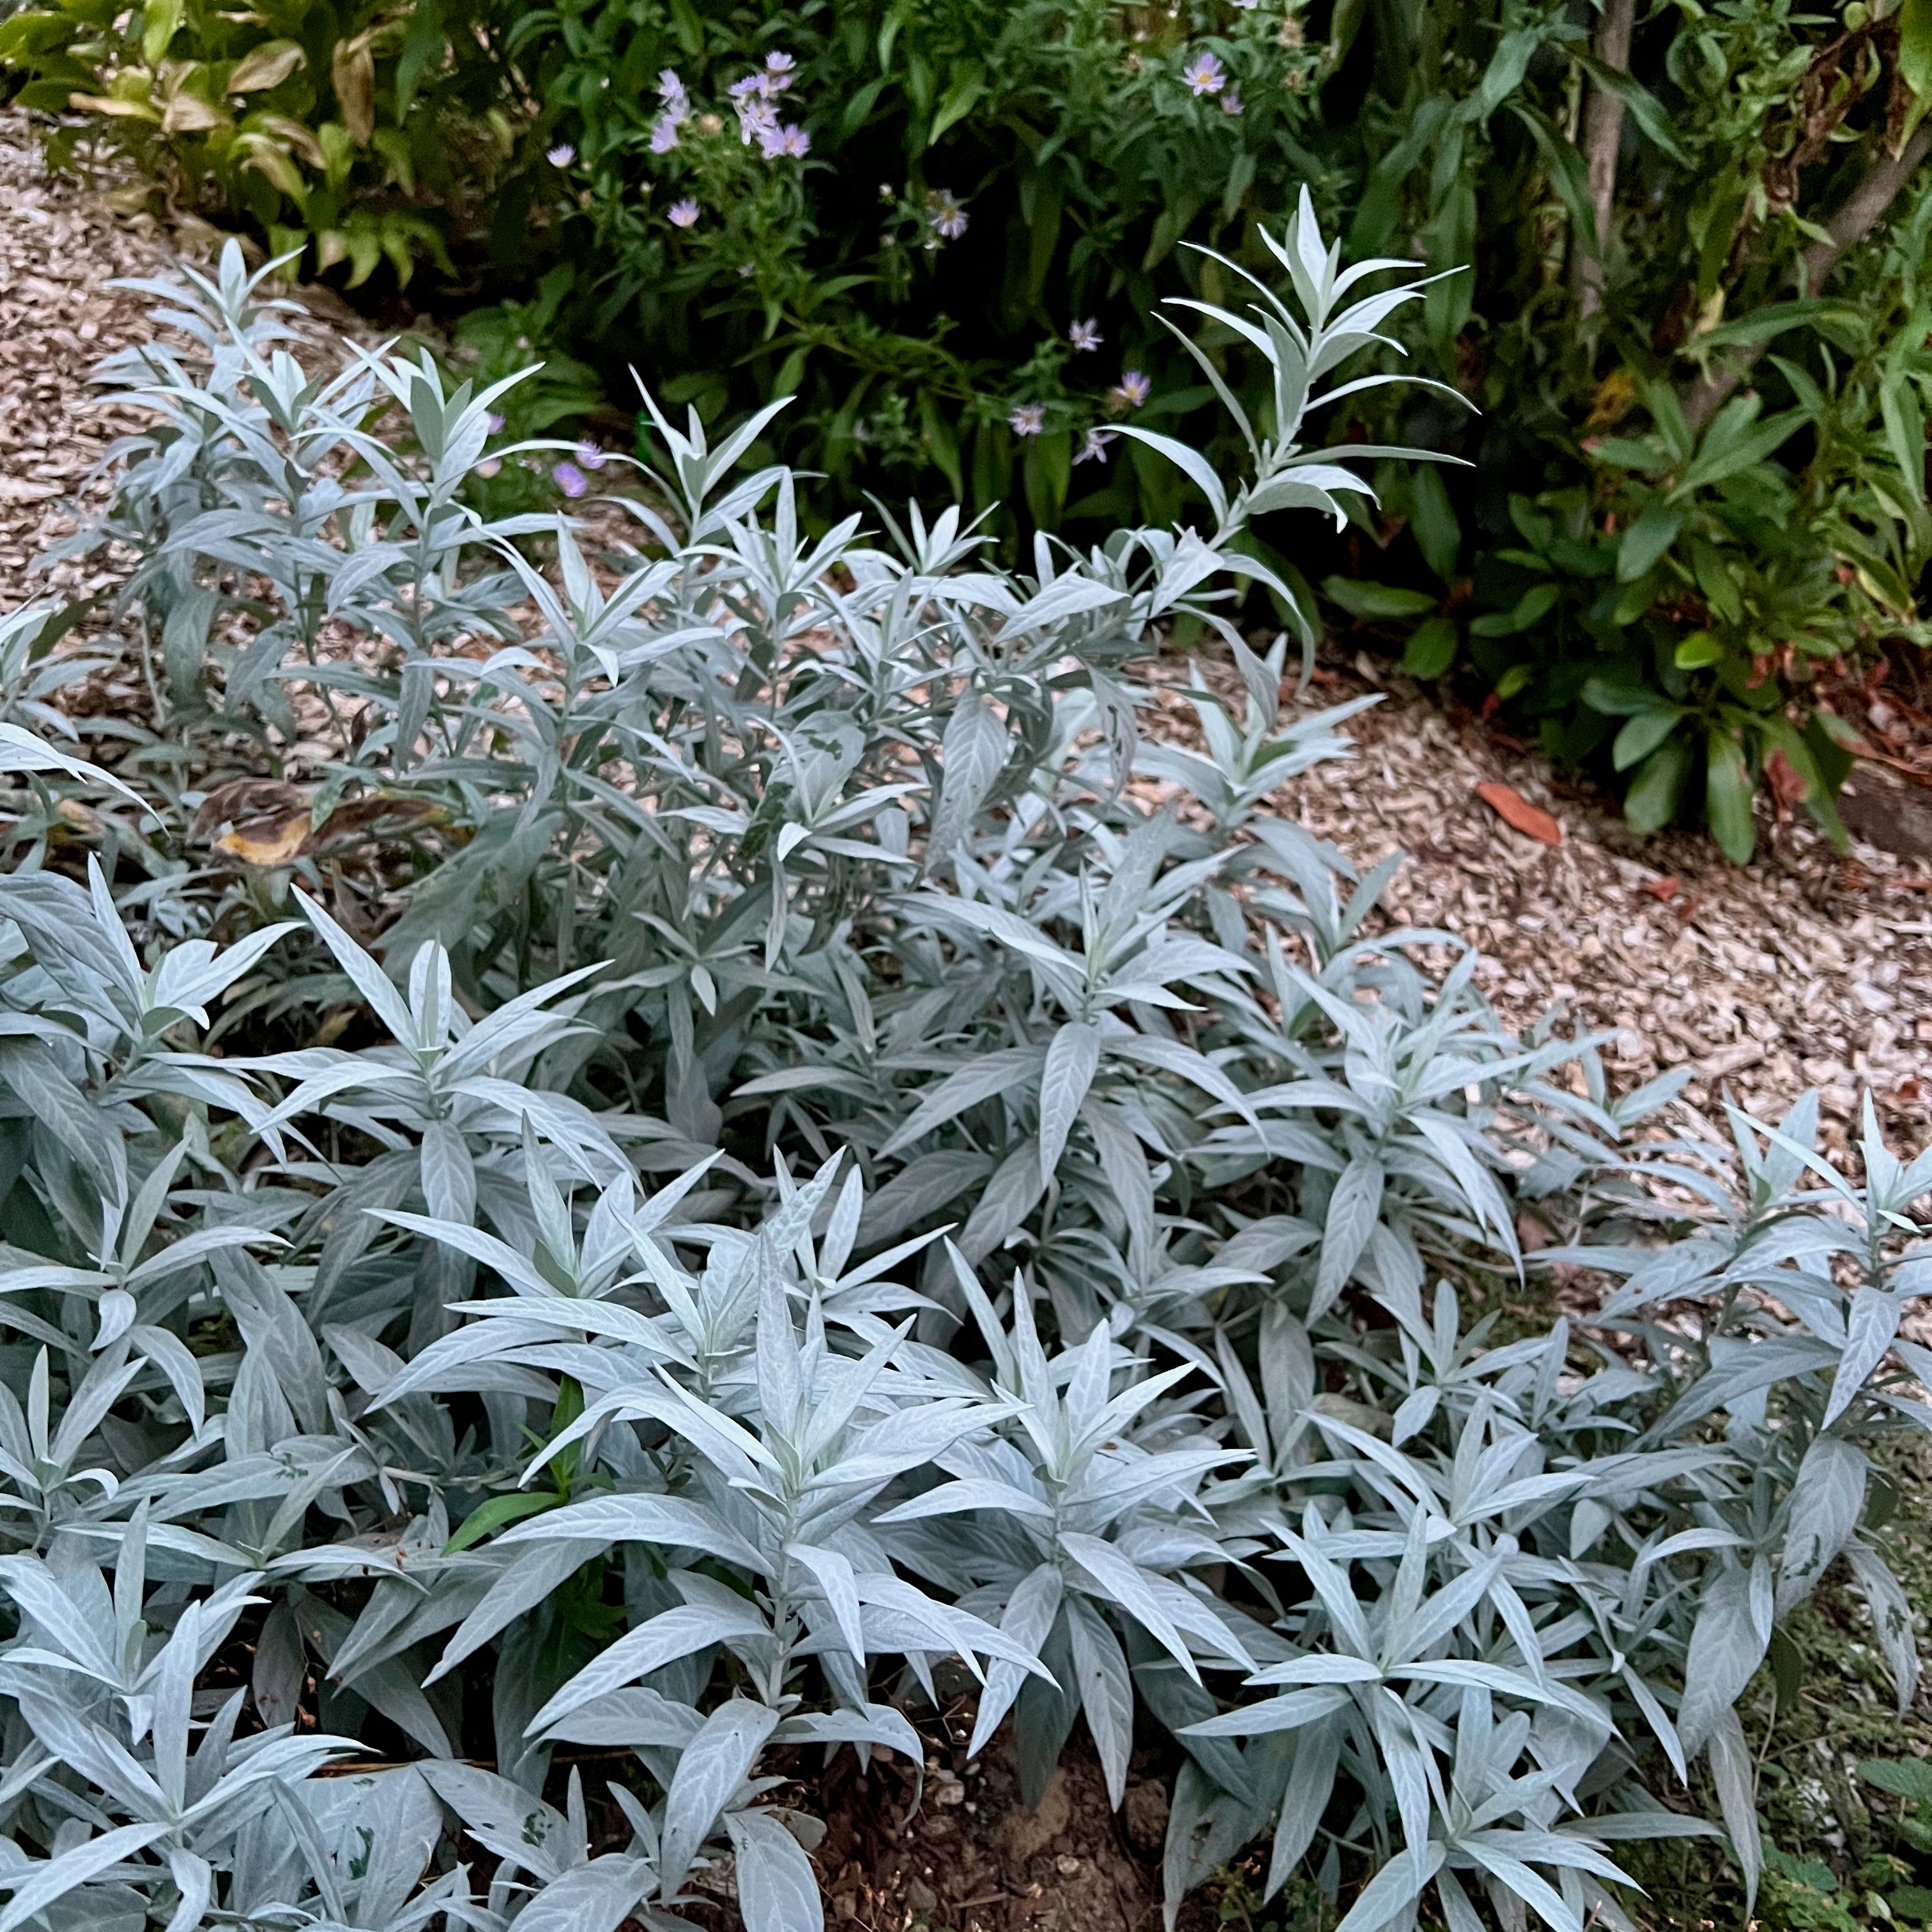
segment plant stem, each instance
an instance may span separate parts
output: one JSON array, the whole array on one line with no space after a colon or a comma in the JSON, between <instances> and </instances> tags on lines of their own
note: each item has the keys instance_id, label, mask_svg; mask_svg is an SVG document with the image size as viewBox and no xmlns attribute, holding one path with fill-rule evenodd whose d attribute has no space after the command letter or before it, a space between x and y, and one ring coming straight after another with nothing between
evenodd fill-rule
<instances>
[{"instance_id":1,"label":"plant stem","mask_svg":"<svg viewBox=\"0 0 1932 1932\"><path fill-rule=\"evenodd\" d=\"M1618 156L1624 112L1623 100L1600 82L1593 81L1584 117L1582 146L1595 229L1594 250L1586 244L1576 256L1577 295L1580 313L1585 319L1597 314L1602 308L1605 257L1608 251L1615 196ZM1594 52L1604 66L1622 74L1629 73L1636 0L1606 0L1595 41Z\"/></svg>"},{"instance_id":2,"label":"plant stem","mask_svg":"<svg viewBox=\"0 0 1932 1932\"><path fill-rule=\"evenodd\" d=\"M1932 148L1932 121L1922 124L1898 156L1882 155L1868 171L1827 229L1832 240L1815 242L1799 260L1800 294L1815 294L1845 250L1865 238ZM1683 407L1686 421L1694 430L1702 427L1736 390L1769 344L1767 339L1744 349L1725 368L1705 376L1687 394Z\"/></svg>"}]
</instances>

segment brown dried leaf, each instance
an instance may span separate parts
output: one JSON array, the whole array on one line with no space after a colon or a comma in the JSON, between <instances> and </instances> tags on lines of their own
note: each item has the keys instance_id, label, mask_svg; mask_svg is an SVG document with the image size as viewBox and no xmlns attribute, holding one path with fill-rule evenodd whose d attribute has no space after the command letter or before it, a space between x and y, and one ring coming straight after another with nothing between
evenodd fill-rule
<instances>
[{"instance_id":1,"label":"brown dried leaf","mask_svg":"<svg viewBox=\"0 0 1932 1932\"><path fill-rule=\"evenodd\" d=\"M1490 780L1475 787L1476 794L1514 829L1552 848L1562 845L1563 836L1562 826L1549 812L1529 802L1510 785Z\"/></svg>"},{"instance_id":2,"label":"brown dried leaf","mask_svg":"<svg viewBox=\"0 0 1932 1932\"><path fill-rule=\"evenodd\" d=\"M226 91L232 94L272 89L288 77L297 68L308 64L308 54L296 41L278 38L256 48L238 62L229 74Z\"/></svg>"},{"instance_id":3,"label":"brown dried leaf","mask_svg":"<svg viewBox=\"0 0 1932 1932\"><path fill-rule=\"evenodd\" d=\"M332 54L331 79L348 133L358 146L366 146L372 136L375 124L375 71L368 32L337 44Z\"/></svg>"},{"instance_id":4,"label":"brown dried leaf","mask_svg":"<svg viewBox=\"0 0 1932 1932\"><path fill-rule=\"evenodd\" d=\"M272 867L292 863L308 844L311 830L307 810L281 818L254 820L214 839L214 848L256 867Z\"/></svg>"},{"instance_id":5,"label":"brown dried leaf","mask_svg":"<svg viewBox=\"0 0 1932 1932\"><path fill-rule=\"evenodd\" d=\"M302 788L280 780L251 777L232 780L208 790L189 826L188 837L199 842L220 843L217 836L224 826L247 830L258 836L260 821L283 819L298 813L306 822L310 809L310 795Z\"/></svg>"}]
</instances>

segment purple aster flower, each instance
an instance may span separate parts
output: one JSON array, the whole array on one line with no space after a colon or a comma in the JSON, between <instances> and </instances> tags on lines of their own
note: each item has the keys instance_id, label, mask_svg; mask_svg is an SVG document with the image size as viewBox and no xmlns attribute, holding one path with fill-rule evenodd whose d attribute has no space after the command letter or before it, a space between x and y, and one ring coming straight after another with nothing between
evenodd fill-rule
<instances>
[{"instance_id":1,"label":"purple aster flower","mask_svg":"<svg viewBox=\"0 0 1932 1932\"><path fill-rule=\"evenodd\" d=\"M590 488L589 480L575 464L565 459L554 465L550 473L557 487L567 498L574 499L582 497Z\"/></svg>"},{"instance_id":2,"label":"purple aster flower","mask_svg":"<svg viewBox=\"0 0 1932 1932\"><path fill-rule=\"evenodd\" d=\"M802 158L810 152L810 136L801 126L793 124L784 126L764 148L766 158Z\"/></svg>"},{"instance_id":3,"label":"purple aster flower","mask_svg":"<svg viewBox=\"0 0 1932 1932\"><path fill-rule=\"evenodd\" d=\"M1239 116L1244 111L1244 106L1237 87L1231 86L1221 95L1219 104L1223 113L1230 116Z\"/></svg>"},{"instance_id":4,"label":"purple aster flower","mask_svg":"<svg viewBox=\"0 0 1932 1932\"><path fill-rule=\"evenodd\" d=\"M1072 460L1076 464L1096 460L1104 462L1108 460L1107 453L1109 447L1117 439L1116 434L1090 428L1087 430L1081 449Z\"/></svg>"},{"instance_id":5,"label":"purple aster flower","mask_svg":"<svg viewBox=\"0 0 1932 1932\"><path fill-rule=\"evenodd\" d=\"M1040 435L1045 426L1045 411L1042 405L1034 403L1018 406L1008 415L1009 424L1016 435L1024 437Z\"/></svg>"},{"instance_id":6,"label":"purple aster flower","mask_svg":"<svg viewBox=\"0 0 1932 1932\"><path fill-rule=\"evenodd\" d=\"M690 104L686 86L675 70L668 68L659 72L658 90L667 112L680 124L689 116Z\"/></svg>"},{"instance_id":7,"label":"purple aster flower","mask_svg":"<svg viewBox=\"0 0 1932 1932\"><path fill-rule=\"evenodd\" d=\"M1074 322L1069 332L1069 340L1073 350L1078 353L1096 350L1104 340L1096 320L1090 320Z\"/></svg>"},{"instance_id":8,"label":"purple aster flower","mask_svg":"<svg viewBox=\"0 0 1932 1932\"><path fill-rule=\"evenodd\" d=\"M740 98L736 104L741 134L741 144L748 146L755 139L763 146L770 139L776 137L780 131L776 110L769 102L753 95Z\"/></svg>"},{"instance_id":9,"label":"purple aster flower","mask_svg":"<svg viewBox=\"0 0 1932 1932\"><path fill-rule=\"evenodd\" d=\"M959 201L949 188L932 191L927 196L928 224L936 234L946 240L958 239L968 230L968 217L965 204Z\"/></svg>"},{"instance_id":10,"label":"purple aster flower","mask_svg":"<svg viewBox=\"0 0 1932 1932\"><path fill-rule=\"evenodd\" d=\"M1124 370L1120 381L1109 393L1110 398L1124 407L1138 408L1147 401L1151 392L1151 380L1142 372L1135 368Z\"/></svg>"},{"instance_id":11,"label":"purple aster flower","mask_svg":"<svg viewBox=\"0 0 1932 1932\"><path fill-rule=\"evenodd\" d=\"M1218 94L1227 83L1227 76L1217 57L1211 52L1204 52L1196 56L1182 70L1181 77L1198 98Z\"/></svg>"},{"instance_id":12,"label":"purple aster flower","mask_svg":"<svg viewBox=\"0 0 1932 1932\"><path fill-rule=\"evenodd\" d=\"M602 470L607 457L601 446L586 440L578 442L574 452L577 463L583 470L593 472Z\"/></svg>"},{"instance_id":13,"label":"purple aster flower","mask_svg":"<svg viewBox=\"0 0 1932 1932\"><path fill-rule=\"evenodd\" d=\"M500 434L505 426L506 418L500 412L493 410L486 412L486 429L490 434Z\"/></svg>"},{"instance_id":14,"label":"purple aster flower","mask_svg":"<svg viewBox=\"0 0 1932 1932\"><path fill-rule=\"evenodd\" d=\"M546 158L552 166L560 170L569 166L575 158L575 150L571 144L565 142L556 145L548 151Z\"/></svg>"},{"instance_id":15,"label":"purple aster flower","mask_svg":"<svg viewBox=\"0 0 1932 1932\"><path fill-rule=\"evenodd\" d=\"M775 50L766 56L764 65L766 71L774 75L790 76L796 66L796 57L788 52Z\"/></svg>"},{"instance_id":16,"label":"purple aster flower","mask_svg":"<svg viewBox=\"0 0 1932 1932\"><path fill-rule=\"evenodd\" d=\"M686 198L673 203L667 211L667 218L675 227L688 230L694 226L700 218L700 211L699 205L694 199Z\"/></svg>"},{"instance_id":17,"label":"purple aster flower","mask_svg":"<svg viewBox=\"0 0 1932 1932\"><path fill-rule=\"evenodd\" d=\"M679 122L668 111L659 116L653 125L649 143L650 152L654 154L662 154L675 148L680 145Z\"/></svg>"}]
</instances>

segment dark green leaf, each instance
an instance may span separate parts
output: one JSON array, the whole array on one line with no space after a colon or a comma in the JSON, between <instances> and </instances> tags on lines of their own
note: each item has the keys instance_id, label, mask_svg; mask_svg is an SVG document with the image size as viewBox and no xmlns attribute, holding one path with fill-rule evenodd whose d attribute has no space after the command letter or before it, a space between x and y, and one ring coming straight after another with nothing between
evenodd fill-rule
<instances>
[{"instance_id":1,"label":"dark green leaf","mask_svg":"<svg viewBox=\"0 0 1932 1932\"><path fill-rule=\"evenodd\" d=\"M1751 856L1755 838L1752 812L1753 782L1742 748L1729 730L1715 727L1708 734L1706 816L1709 826L1720 848L1737 864L1745 863Z\"/></svg>"},{"instance_id":2,"label":"dark green leaf","mask_svg":"<svg viewBox=\"0 0 1932 1932\"><path fill-rule=\"evenodd\" d=\"M531 1489L490 1498L470 1512L445 1546L445 1554L452 1554L471 1547L512 1522L555 1508L564 1500L554 1490Z\"/></svg>"},{"instance_id":3,"label":"dark green leaf","mask_svg":"<svg viewBox=\"0 0 1932 1932\"><path fill-rule=\"evenodd\" d=\"M1618 733L1612 748L1612 764L1616 771L1624 771L1649 756L1676 729L1683 714L1673 709L1641 711L1631 716Z\"/></svg>"},{"instance_id":4,"label":"dark green leaf","mask_svg":"<svg viewBox=\"0 0 1932 1932\"><path fill-rule=\"evenodd\" d=\"M1645 575L1669 550L1683 526L1683 514L1653 502L1625 529L1618 545L1616 573L1618 581L1630 583Z\"/></svg>"},{"instance_id":5,"label":"dark green leaf","mask_svg":"<svg viewBox=\"0 0 1932 1932\"><path fill-rule=\"evenodd\" d=\"M1625 815L1633 830L1644 834L1658 830L1676 818L1691 758L1690 748L1682 737L1671 737L1652 752L1636 770L1636 775L1624 797Z\"/></svg>"},{"instance_id":6,"label":"dark green leaf","mask_svg":"<svg viewBox=\"0 0 1932 1932\"><path fill-rule=\"evenodd\" d=\"M1452 619L1438 616L1428 619L1409 637L1402 658L1402 668L1411 676L1425 680L1438 677L1449 669L1455 658L1458 641L1458 631Z\"/></svg>"},{"instance_id":7,"label":"dark green leaf","mask_svg":"<svg viewBox=\"0 0 1932 1932\"><path fill-rule=\"evenodd\" d=\"M1369 581L1332 576L1323 580L1323 593L1352 616L1366 620L1393 619L1418 616L1434 610L1438 600L1426 593Z\"/></svg>"}]
</instances>

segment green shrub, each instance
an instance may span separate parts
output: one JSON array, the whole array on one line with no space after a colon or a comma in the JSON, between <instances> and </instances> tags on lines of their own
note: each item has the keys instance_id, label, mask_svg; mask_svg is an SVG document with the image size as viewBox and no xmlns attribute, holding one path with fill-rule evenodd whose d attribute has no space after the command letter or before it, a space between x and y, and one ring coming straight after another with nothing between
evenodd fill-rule
<instances>
[{"instance_id":1,"label":"green shrub","mask_svg":"<svg viewBox=\"0 0 1932 1932\"><path fill-rule=\"evenodd\" d=\"M1928 642L1919 596L1932 543L1925 486L1925 397L1932 379L1932 176L1921 167L1932 133L1920 123L1932 74L1932 22L1918 10L1847 9L1844 27L1773 4L1652 14L1607 0L1591 40L1563 14L1516 15L1482 70L1450 58L1468 15L1376 14L1372 64L1370 170L1350 234L1358 251L1415 237L1435 268L1473 256L1474 276L1442 283L1427 331L1437 362L1486 412L1459 448L1478 464L1478 485L1453 505L1440 490L1396 484L1378 540L1405 526L1413 536L1337 586L1338 601L1373 622L1409 613L1361 607L1378 580L1426 615L1406 640L1410 668L1435 676L1460 662L1540 730L1546 748L1627 785L1629 816L1640 829L1701 817L1737 859L1752 849L1750 798L1762 773L1837 830L1829 800L1847 767L1848 727L1811 707L1810 686L1824 663L1892 641Z\"/></svg>"},{"instance_id":2,"label":"green shrub","mask_svg":"<svg viewBox=\"0 0 1932 1932\"><path fill-rule=\"evenodd\" d=\"M596 0L520 22L518 52L574 154L558 236L588 226L595 332L626 333L704 408L797 392L788 452L874 489L927 465L980 508L1012 498L1038 526L1173 509L1169 478L1134 452L1109 463L1097 440L1118 412L1177 422L1197 442L1226 432L1198 370L1140 320L1157 295L1222 299L1232 285L1206 243L1254 265L1243 212L1308 181L1363 255L1412 251L1442 278L1403 332L1410 349L1485 410L1478 424L1406 402L1407 422L1359 404L1372 436L1445 443L1478 463L1473 490L1390 474L1380 515L1356 503L1357 554L1407 526L1394 568L1336 570L1358 613L1369 578L1426 605L1404 654L1420 675L1460 668L1537 726L1546 749L1625 787L1638 828L1702 818L1735 857L1749 856L1760 777L1839 832L1830 797L1846 770L1850 728L1810 704L1820 664L1894 639L1927 642L1918 592L1932 548L1922 444L1932 316L1924 290L1932 188L1918 173L1932 29L1917 10L1828 25L1775 3L1636 20L1629 0L1611 0L1588 32L1562 8L1335 9L1319 44L1296 8L867 6L709 14ZM782 102L813 141L811 163L766 162L713 96L778 49L798 59ZM1150 382L1149 402L1131 410L1069 338L1085 320ZM1265 376L1236 332L1209 324L1200 341L1239 396ZM878 224L851 218L876 174ZM1288 541L1265 520L1255 533L1263 554Z\"/></svg>"},{"instance_id":3,"label":"green shrub","mask_svg":"<svg viewBox=\"0 0 1932 1932\"><path fill-rule=\"evenodd\" d=\"M513 79L498 54L487 4L446 10L434 0L404 8L272 0L263 8L225 10L204 0L155 0L130 9L105 0L62 0L52 7L25 6L0 26L0 64L31 75L15 97L20 104L62 117L49 140L56 164L70 164L82 141L104 141L154 184L171 212L252 229L277 255L297 249L316 273L340 269L347 286L361 285L382 264L404 283L422 257L452 271L446 241L490 207L519 132Z\"/></svg>"},{"instance_id":4,"label":"green shrub","mask_svg":"<svg viewBox=\"0 0 1932 1932\"><path fill-rule=\"evenodd\" d=\"M929 8L871 0L832 8L699 9L646 0L569 0L522 19L513 43L569 159L554 219L565 253L596 266L579 276L579 301L594 324L647 356L667 393L711 415L728 404L796 394L785 446L850 483L897 488L928 478L980 508L1014 495L1044 528L1072 514L1118 518L1174 493L1162 465L1095 458L1089 434L1120 417L1169 422L1212 398L1192 371L1145 400L1146 372L1186 368L1146 314L1162 293L1222 287L1221 270L1180 250L1183 239L1223 241L1256 266L1251 211L1287 206L1306 176L1320 52L1273 8L1120 8L1089 0L952 0ZM752 130L761 110L809 139L808 159ZM763 73L772 98L735 92Z\"/></svg>"},{"instance_id":5,"label":"green shrub","mask_svg":"<svg viewBox=\"0 0 1932 1932\"><path fill-rule=\"evenodd\" d=\"M1343 750L1339 713L1282 716L1286 639L1258 656L1226 620L1244 516L1270 503L1334 511L1348 472L1294 442L1310 367L1339 363L1403 289L1347 306L1305 205L1276 253L1296 299L1272 303L1276 406L1233 491L1181 445L1214 526L1124 530L1083 554L1041 542L1031 574L998 569L956 508L898 519L888 543L802 526L794 472L739 472L759 418L716 443L648 408L667 464L631 505L639 547L592 562L566 520L466 509L500 394L448 391L433 362L378 356L311 382L231 249L218 280L165 296L188 344L109 370L154 425L132 443L111 527L140 560L128 592L152 694L110 778L40 740L50 674L14 677L0 732L11 866L0 885L0 1419L2 1924L523 1928L610 1932L728 1852L751 1932L815 1932L814 1821L772 1800L794 1748L923 1750L902 1708L955 1656L980 1680L976 1744L1010 1717L1029 1795L1084 1720L1118 1803L1142 1716L1178 1761L1166 1873L1169 1901L1270 1827L1270 1876L1348 1902L1347 1924L1625 1922L1618 1847L1717 1830L1653 1794L1706 1766L1749 1904L1762 1864L1740 1696L1829 1565L1846 1565L1903 1706L1919 1672L1911 1611L1886 1556L1882 1456L1922 1427L1930 1356L1897 1333L1932 1263L1913 1206L1932 1186L1868 1130L1856 1186L1815 1151L1815 1100L1773 1126L1732 1113L1732 1148L1664 1138L1653 1117L1682 1079L1612 1097L1591 1042L1505 1034L1473 990L1474 954L1442 933L1365 930L1384 884L1259 805L1284 775ZM1502 1343L1471 1298L1516 1274L1525 1211L1616 1286L1587 1342L1562 1321ZM1204 748L1142 744L1130 665L1181 612L1226 640L1241 694L1196 690ZM612 1755L598 1812L559 1745ZM298 738L326 746L310 789L276 766ZM1131 776L1186 788L1190 808L1144 810ZM479 1897L445 1814L496 1861ZM35 663L33 614L0 638L0 662ZM384 813L442 842L370 836Z\"/></svg>"}]
</instances>

